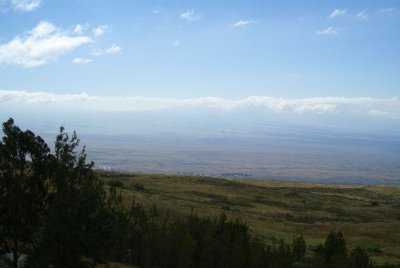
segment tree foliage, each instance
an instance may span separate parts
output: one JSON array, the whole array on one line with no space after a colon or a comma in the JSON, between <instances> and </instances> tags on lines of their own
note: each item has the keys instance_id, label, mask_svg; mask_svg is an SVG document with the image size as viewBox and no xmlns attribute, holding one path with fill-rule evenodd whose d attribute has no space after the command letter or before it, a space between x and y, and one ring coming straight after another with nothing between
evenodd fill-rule
<instances>
[{"instance_id":1,"label":"tree foliage","mask_svg":"<svg viewBox=\"0 0 400 268\"><path fill-rule=\"evenodd\" d=\"M35 235L42 222L43 216L47 205L46 200L48 192L47 184L49 176L49 167L48 163L50 150L47 145L41 137L35 135L29 130L23 131L18 127L14 125L14 121L10 119L3 124L3 130L4 136L0 144L0 229L1 235L7 245L12 251L14 258L13 262L15 267L20 253L26 243L32 243Z\"/></svg>"},{"instance_id":2,"label":"tree foliage","mask_svg":"<svg viewBox=\"0 0 400 268\"><path fill-rule=\"evenodd\" d=\"M102 229L97 226L101 220L100 216L103 211L104 206L105 194L102 183L98 179L92 169L93 163L86 163L86 157L85 148L77 154L76 150L79 145L79 140L75 132L71 137L64 131L64 128L60 128L60 134L56 137L54 154L51 159L51 182L52 188L49 194L49 203L46 220L44 224L43 237L37 248L36 256L42 266L43 262L54 264L55 267L80 267L80 257L83 255L96 255L98 249L92 241L101 236Z\"/></svg>"}]
</instances>

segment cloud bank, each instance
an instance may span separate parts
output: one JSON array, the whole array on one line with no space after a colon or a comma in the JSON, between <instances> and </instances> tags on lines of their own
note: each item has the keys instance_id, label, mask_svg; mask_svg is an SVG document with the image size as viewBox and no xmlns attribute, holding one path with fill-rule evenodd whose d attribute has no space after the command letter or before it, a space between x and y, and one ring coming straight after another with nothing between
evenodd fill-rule
<instances>
[{"instance_id":1,"label":"cloud bank","mask_svg":"<svg viewBox=\"0 0 400 268\"><path fill-rule=\"evenodd\" d=\"M41 0L13 0L11 1L15 9L18 10L25 12L30 12L38 8L41 4Z\"/></svg>"},{"instance_id":2,"label":"cloud bank","mask_svg":"<svg viewBox=\"0 0 400 268\"><path fill-rule=\"evenodd\" d=\"M17 36L12 40L4 44L0 44L0 64L18 65L28 68L44 65L66 52L86 44L92 42L92 39L86 36L81 35L77 36L69 33L61 29L46 21L41 21L36 27L22 36Z\"/></svg>"},{"instance_id":3,"label":"cloud bank","mask_svg":"<svg viewBox=\"0 0 400 268\"><path fill-rule=\"evenodd\" d=\"M8 11L12 10L24 13L31 12L39 8L41 5L42 0L0 0L0 11Z\"/></svg>"},{"instance_id":4,"label":"cloud bank","mask_svg":"<svg viewBox=\"0 0 400 268\"><path fill-rule=\"evenodd\" d=\"M0 104L26 105L29 104L52 104L60 106L71 106L77 108L81 108L105 111L134 111L155 110L180 107L204 107L224 109L230 110L234 109L253 108L263 108L269 111L277 113L291 113L302 114L306 113L323 114L345 113L371 116L376 117L387 117L400 119L400 99L396 98L376 98L364 97L356 98L334 97L321 97L294 99L270 97L268 96L251 96L244 98L235 100L216 97L208 97L187 99L167 98L145 97L109 97L93 96L86 93L70 94L60 94L45 92L36 92L18 91L0 90Z\"/></svg>"}]
</instances>

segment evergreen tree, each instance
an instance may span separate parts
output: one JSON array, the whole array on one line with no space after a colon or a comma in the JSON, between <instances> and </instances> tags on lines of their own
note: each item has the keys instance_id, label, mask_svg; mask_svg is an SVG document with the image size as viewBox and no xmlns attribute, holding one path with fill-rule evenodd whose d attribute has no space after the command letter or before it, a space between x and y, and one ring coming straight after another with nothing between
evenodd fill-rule
<instances>
[{"instance_id":1,"label":"evergreen tree","mask_svg":"<svg viewBox=\"0 0 400 268\"><path fill-rule=\"evenodd\" d=\"M363 249L359 247L357 247L351 251L349 258L349 267L354 268L370 268L374 267L374 266L368 255L368 253Z\"/></svg>"},{"instance_id":2,"label":"evergreen tree","mask_svg":"<svg viewBox=\"0 0 400 268\"><path fill-rule=\"evenodd\" d=\"M4 136L0 144L0 231L4 241L11 250L13 254L13 265L16 266L23 247L26 243L32 243L34 237L40 227L43 216L48 189L47 189L49 149L43 139L29 130L23 131L18 127L14 125L14 121L11 118L3 124L3 130Z\"/></svg>"},{"instance_id":3,"label":"evergreen tree","mask_svg":"<svg viewBox=\"0 0 400 268\"><path fill-rule=\"evenodd\" d=\"M52 190L49 195L49 207L46 221L44 226L43 239L37 249L36 260L39 266L46 264L51 264L55 267L80 267L81 263L80 259L82 255L93 256L97 257L98 253L97 248L93 249L94 241L101 238L102 234L97 232L102 229L97 227L96 222L99 218L100 212L104 204L105 194L102 183L98 179L92 169L94 163L86 163L86 154L84 149L79 153L75 152L80 142L75 132L74 132L71 138L64 132L64 128L60 128L60 132L55 141L55 152L51 162L51 176Z\"/></svg>"},{"instance_id":4,"label":"evergreen tree","mask_svg":"<svg viewBox=\"0 0 400 268\"><path fill-rule=\"evenodd\" d=\"M299 261L303 259L305 255L306 249L306 244L304 239L303 236L299 236L293 240L293 247L292 254L295 261Z\"/></svg>"},{"instance_id":5,"label":"evergreen tree","mask_svg":"<svg viewBox=\"0 0 400 268\"><path fill-rule=\"evenodd\" d=\"M325 258L327 264L333 267L339 267L343 266L344 268L344 264L347 258L347 250L346 243L343 237L343 235L340 230L336 233L332 231L331 231L327 237L324 244Z\"/></svg>"}]
</instances>

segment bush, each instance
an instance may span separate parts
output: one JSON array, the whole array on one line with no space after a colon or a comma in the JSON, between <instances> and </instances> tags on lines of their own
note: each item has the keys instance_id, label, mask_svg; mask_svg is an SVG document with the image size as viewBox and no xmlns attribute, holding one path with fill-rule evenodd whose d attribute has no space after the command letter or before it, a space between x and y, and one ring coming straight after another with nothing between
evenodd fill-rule
<instances>
[{"instance_id":1,"label":"bush","mask_svg":"<svg viewBox=\"0 0 400 268\"><path fill-rule=\"evenodd\" d=\"M125 186L124 185L122 181L118 179L112 179L114 180L110 180L107 184L112 187L117 187L121 188Z\"/></svg>"},{"instance_id":2,"label":"bush","mask_svg":"<svg viewBox=\"0 0 400 268\"><path fill-rule=\"evenodd\" d=\"M377 201L371 201L371 205L372 207L376 207L379 206L379 202Z\"/></svg>"},{"instance_id":3,"label":"bush","mask_svg":"<svg viewBox=\"0 0 400 268\"><path fill-rule=\"evenodd\" d=\"M142 184L136 183L134 186L136 190L140 191L144 191L145 189L144 185Z\"/></svg>"}]
</instances>

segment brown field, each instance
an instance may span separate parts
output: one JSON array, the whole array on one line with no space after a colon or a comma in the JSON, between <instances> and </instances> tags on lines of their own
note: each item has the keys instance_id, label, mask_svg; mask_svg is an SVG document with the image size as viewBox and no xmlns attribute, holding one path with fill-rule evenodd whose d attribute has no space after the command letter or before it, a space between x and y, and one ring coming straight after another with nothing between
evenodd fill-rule
<instances>
[{"instance_id":1,"label":"brown field","mask_svg":"<svg viewBox=\"0 0 400 268\"><path fill-rule=\"evenodd\" d=\"M102 179L107 182L113 180L122 183L121 191L128 206L134 198L148 208L153 205L168 210L173 215L181 215L193 211L199 215L215 217L224 211L230 219L238 219L248 224L254 234L262 236L267 243L274 243L282 239L290 242L296 235L303 234L308 245L312 246L323 242L329 230L341 230L344 234L349 247L361 246L367 249L377 263L400 263L400 228L400 186L366 186L332 185L307 183L274 182L268 181L220 179L195 176L154 175L146 174L128 174L107 172L100 172Z\"/></svg>"}]
</instances>

